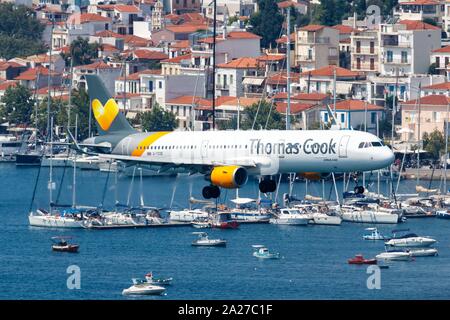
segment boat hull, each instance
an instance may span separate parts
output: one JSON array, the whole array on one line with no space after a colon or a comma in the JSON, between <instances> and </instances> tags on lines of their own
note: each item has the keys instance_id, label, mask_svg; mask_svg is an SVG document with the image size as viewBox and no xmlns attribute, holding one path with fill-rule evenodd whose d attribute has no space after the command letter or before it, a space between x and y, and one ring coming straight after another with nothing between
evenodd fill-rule
<instances>
[{"instance_id":1,"label":"boat hull","mask_svg":"<svg viewBox=\"0 0 450 320\"><path fill-rule=\"evenodd\" d=\"M39 215L29 215L29 225L35 227L61 228L74 228L72 229L80 228L84 228L83 221L79 220L70 219L62 217L51 216Z\"/></svg>"},{"instance_id":2,"label":"boat hull","mask_svg":"<svg viewBox=\"0 0 450 320\"><path fill-rule=\"evenodd\" d=\"M341 216L343 221L349 222L360 223L383 224L397 224L399 220L398 214L382 213L367 212L367 211L360 212L354 211L356 212L343 212Z\"/></svg>"},{"instance_id":3,"label":"boat hull","mask_svg":"<svg viewBox=\"0 0 450 320\"><path fill-rule=\"evenodd\" d=\"M135 285L127 289L124 289L122 292L123 295L160 295L165 292L166 289L163 287L153 285L149 285L137 286Z\"/></svg>"},{"instance_id":4,"label":"boat hull","mask_svg":"<svg viewBox=\"0 0 450 320\"><path fill-rule=\"evenodd\" d=\"M277 225L291 225L304 226L308 225L309 222L308 219L300 218L271 218L269 221L269 223Z\"/></svg>"}]
</instances>

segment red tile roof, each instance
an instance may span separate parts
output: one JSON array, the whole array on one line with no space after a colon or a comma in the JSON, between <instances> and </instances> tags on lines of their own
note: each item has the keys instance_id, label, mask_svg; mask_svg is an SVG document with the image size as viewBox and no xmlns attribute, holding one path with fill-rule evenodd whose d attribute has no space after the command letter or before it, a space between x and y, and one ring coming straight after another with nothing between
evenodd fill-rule
<instances>
[{"instance_id":1,"label":"red tile roof","mask_svg":"<svg viewBox=\"0 0 450 320\"><path fill-rule=\"evenodd\" d=\"M10 62L4 61L6 62L0 62L0 70L5 70L9 68L13 68L24 67L24 66L15 62Z\"/></svg>"},{"instance_id":2,"label":"red tile roof","mask_svg":"<svg viewBox=\"0 0 450 320\"><path fill-rule=\"evenodd\" d=\"M383 110L385 109L382 107L367 103L365 101L359 100L345 100L336 103L336 110L344 110L357 111L368 110L372 111Z\"/></svg>"},{"instance_id":3,"label":"red tile roof","mask_svg":"<svg viewBox=\"0 0 450 320\"><path fill-rule=\"evenodd\" d=\"M191 54L185 54L187 55L183 55L168 59L163 60L160 62L165 63L175 63L177 64L182 62L180 61L191 60Z\"/></svg>"},{"instance_id":4,"label":"red tile roof","mask_svg":"<svg viewBox=\"0 0 450 320\"><path fill-rule=\"evenodd\" d=\"M166 26L166 28L165 29L174 33L178 33L182 34L187 33L187 34L194 33L198 31L207 30L209 26L205 25L198 25L184 24L182 25L178 25Z\"/></svg>"},{"instance_id":5,"label":"red tile roof","mask_svg":"<svg viewBox=\"0 0 450 320\"><path fill-rule=\"evenodd\" d=\"M450 103L450 97L448 97L444 95L429 95L420 98L420 102L421 106L428 105L445 106ZM404 105L415 105L418 103L418 99L414 99L416 100L412 100L405 102L401 103Z\"/></svg>"},{"instance_id":6,"label":"red tile roof","mask_svg":"<svg viewBox=\"0 0 450 320\"><path fill-rule=\"evenodd\" d=\"M152 41L138 36L132 35L126 35L123 37L125 43L130 46L130 45L136 47L146 47L150 46L153 42Z\"/></svg>"},{"instance_id":7,"label":"red tile roof","mask_svg":"<svg viewBox=\"0 0 450 320\"><path fill-rule=\"evenodd\" d=\"M439 5L439 2L434 0L416 0L414 1L400 2L399 5Z\"/></svg>"},{"instance_id":8,"label":"red tile roof","mask_svg":"<svg viewBox=\"0 0 450 320\"><path fill-rule=\"evenodd\" d=\"M116 5L115 4L114 9L120 12L133 13L139 13L140 11L141 10L137 7L133 5Z\"/></svg>"},{"instance_id":9,"label":"red tile roof","mask_svg":"<svg viewBox=\"0 0 450 320\"><path fill-rule=\"evenodd\" d=\"M256 58L246 57L241 57L243 58L238 58L231 61L227 63L218 64L219 69L220 68L241 69L252 69L257 68L258 64L258 63Z\"/></svg>"},{"instance_id":10,"label":"red tile roof","mask_svg":"<svg viewBox=\"0 0 450 320\"><path fill-rule=\"evenodd\" d=\"M286 72L280 72L269 76L267 80L267 84L274 85L287 85L287 77ZM296 73L291 73L291 80L292 82L297 81L299 81L300 77L300 74Z\"/></svg>"},{"instance_id":11,"label":"red tile roof","mask_svg":"<svg viewBox=\"0 0 450 320\"><path fill-rule=\"evenodd\" d=\"M103 51L115 52L119 52L120 50L116 47L110 44L107 44L105 43L100 45L100 49Z\"/></svg>"},{"instance_id":12,"label":"red tile roof","mask_svg":"<svg viewBox=\"0 0 450 320\"><path fill-rule=\"evenodd\" d=\"M336 25L331 28L333 28L339 31L340 34L350 34L355 31L359 31L350 26L342 25Z\"/></svg>"},{"instance_id":13,"label":"red tile roof","mask_svg":"<svg viewBox=\"0 0 450 320\"><path fill-rule=\"evenodd\" d=\"M328 98L330 96L327 94L314 92L312 93L301 93L293 96L292 98L295 100L303 100L318 101L322 101Z\"/></svg>"},{"instance_id":14,"label":"red tile roof","mask_svg":"<svg viewBox=\"0 0 450 320\"><path fill-rule=\"evenodd\" d=\"M407 30L442 30L438 27L421 21L411 20L403 20L398 23L405 25Z\"/></svg>"},{"instance_id":15,"label":"red tile roof","mask_svg":"<svg viewBox=\"0 0 450 320\"><path fill-rule=\"evenodd\" d=\"M258 59L257 60L262 62L269 61L267 62L280 61L286 59L286 55L284 54L266 54L256 58Z\"/></svg>"},{"instance_id":16,"label":"red tile roof","mask_svg":"<svg viewBox=\"0 0 450 320\"><path fill-rule=\"evenodd\" d=\"M127 75L126 79L131 81L134 80L140 80L140 76L142 75L151 74L161 74L161 69L148 69L141 71ZM120 77L116 79L119 80L125 80L125 77Z\"/></svg>"},{"instance_id":17,"label":"red tile roof","mask_svg":"<svg viewBox=\"0 0 450 320\"><path fill-rule=\"evenodd\" d=\"M232 31L227 34L227 38L234 39L261 39L261 37L253 33L248 32L244 31Z\"/></svg>"},{"instance_id":18,"label":"red tile roof","mask_svg":"<svg viewBox=\"0 0 450 320\"><path fill-rule=\"evenodd\" d=\"M175 42L170 45L170 48L179 49L185 49L190 48L190 45L189 40L180 40Z\"/></svg>"},{"instance_id":19,"label":"red tile roof","mask_svg":"<svg viewBox=\"0 0 450 320\"><path fill-rule=\"evenodd\" d=\"M107 69L116 69L116 67L111 66L102 61L98 61L87 65L84 65L76 66L75 69L86 69L90 70Z\"/></svg>"},{"instance_id":20,"label":"red tile roof","mask_svg":"<svg viewBox=\"0 0 450 320\"><path fill-rule=\"evenodd\" d=\"M69 16L67 20L67 24L82 24L92 22L111 22L111 19L102 16L97 14L91 13L75 13L70 16Z\"/></svg>"},{"instance_id":21,"label":"red tile roof","mask_svg":"<svg viewBox=\"0 0 450 320\"><path fill-rule=\"evenodd\" d=\"M339 77L356 77L360 75L358 72L356 72L343 68L332 65L327 66L322 68L304 72L300 75L304 76L308 76L310 73L312 77L313 76L333 77L334 75L334 70L336 70L336 76Z\"/></svg>"},{"instance_id":22,"label":"red tile roof","mask_svg":"<svg viewBox=\"0 0 450 320\"><path fill-rule=\"evenodd\" d=\"M450 82L444 82L442 83L436 84L424 87L423 90L450 90Z\"/></svg>"},{"instance_id":23,"label":"red tile roof","mask_svg":"<svg viewBox=\"0 0 450 320\"><path fill-rule=\"evenodd\" d=\"M168 55L165 54L161 52L157 51L142 49L138 49L133 51L135 57L139 59L148 60L164 60L168 58Z\"/></svg>"},{"instance_id":24,"label":"red tile roof","mask_svg":"<svg viewBox=\"0 0 450 320\"><path fill-rule=\"evenodd\" d=\"M288 36L284 35L282 37L276 40L277 43L282 44L286 44L287 42L287 37ZM295 33L291 33L293 34L290 34L290 38L291 42L294 42L295 40Z\"/></svg>"},{"instance_id":25,"label":"red tile roof","mask_svg":"<svg viewBox=\"0 0 450 320\"><path fill-rule=\"evenodd\" d=\"M312 24L310 25L309 25L299 28L299 30L304 31L314 32L322 30L325 26Z\"/></svg>"},{"instance_id":26,"label":"red tile roof","mask_svg":"<svg viewBox=\"0 0 450 320\"><path fill-rule=\"evenodd\" d=\"M125 36L114 32L109 30L103 30L105 31L101 31L95 34L94 36L99 37L108 38L112 37L115 38L124 38Z\"/></svg>"},{"instance_id":27,"label":"red tile roof","mask_svg":"<svg viewBox=\"0 0 450 320\"><path fill-rule=\"evenodd\" d=\"M297 103L293 102L295 103L291 103L290 108L290 113L293 114L297 114L310 108L315 105L313 104L301 103ZM278 102L277 104L276 102L276 109L279 113L286 114L287 107L287 103L282 102Z\"/></svg>"},{"instance_id":28,"label":"red tile roof","mask_svg":"<svg viewBox=\"0 0 450 320\"><path fill-rule=\"evenodd\" d=\"M49 74L49 69L46 68L41 66L39 66L35 68L30 68L21 73L19 76L14 79L17 80L36 80L38 75L43 76L48 76ZM51 75L57 75L59 74L55 72L51 72Z\"/></svg>"},{"instance_id":29,"label":"red tile roof","mask_svg":"<svg viewBox=\"0 0 450 320\"><path fill-rule=\"evenodd\" d=\"M166 102L166 104L177 105L193 105L191 104L199 105L203 105L201 106L207 105L211 103L211 101L197 96L181 96L170 100Z\"/></svg>"},{"instance_id":30,"label":"red tile roof","mask_svg":"<svg viewBox=\"0 0 450 320\"><path fill-rule=\"evenodd\" d=\"M4 91L8 89L10 87L15 87L19 84L18 83L17 81L7 81L0 83L0 91Z\"/></svg>"},{"instance_id":31,"label":"red tile roof","mask_svg":"<svg viewBox=\"0 0 450 320\"><path fill-rule=\"evenodd\" d=\"M446 46L441 48L431 51L433 52L440 53L450 53L450 46Z\"/></svg>"}]
</instances>

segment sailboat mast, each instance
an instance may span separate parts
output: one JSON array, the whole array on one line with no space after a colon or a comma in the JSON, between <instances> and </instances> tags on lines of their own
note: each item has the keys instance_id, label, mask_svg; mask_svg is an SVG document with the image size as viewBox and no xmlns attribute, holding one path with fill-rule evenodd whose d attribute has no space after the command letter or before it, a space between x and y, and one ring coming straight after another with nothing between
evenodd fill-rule
<instances>
[{"instance_id":1,"label":"sailboat mast","mask_svg":"<svg viewBox=\"0 0 450 320\"><path fill-rule=\"evenodd\" d=\"M72 200L72 207L75 208L76 208L76 168L77 152L74 153L73 166L73 173ZM75 117L75 139L77 139L78 123L78 114L76 114ZM70 110L69 108L69 112L70 114Z\"/></svg>"},{"instance_id":2,"label":"sailboat mast","mask_svg":"<svg viewBox=\"0 0 450 320\"><path fill-rule=\"evenodd\" d=\"M215 91L216 81L216 47L217 25L217 1L215 0L213 2L213 8L214 12L213 17L213 33L212 64L213 62L212 69L212 122L212 129L215 130L216 124L215 112L216 106L216 95Z\"/></svg>"},{"instance_id":3,"label":"sailboat mast","mask_svg":"<svg viewBox=\"0 0 450 320\"><path fill-rule=\"evenodd\" d=\"M446 110L446 114L445 133L445 154L444 173L444 194L447 194L448 191L447 186L447 171L448 151L448 134L449 126L448 128L449 114L449 104L447 100ZM449 95L447 91L447 93L447 98Z\"/></svg>"},{"instance_id":4,"label":"sailboat mast","mask_svg":"<svg viewBox=\"0 0 450 320\"><path fill-rule=\"evenodd\" d=\"M290 7L288 7L287 10L287 98L286 119L286 130L290 130L290 123L291 101L291 90L290 67L290 63L291 65L290 58L291 49L290 34Z\"/></svg>"},{"instance_id":5,"label":"sailboat mast","mask_svg":"<svg viewBox=\"0 0 450 320\"><path fill-rule=\"evenodd\" d=\"M52 146L53 140L53 117L51 117L49 122L50 126L50 160L49 177L49 181L48 185L49 191L49 202L50 208L49 212L52 213L53 192L53 144Z\"/></svg>"}]
</instances>

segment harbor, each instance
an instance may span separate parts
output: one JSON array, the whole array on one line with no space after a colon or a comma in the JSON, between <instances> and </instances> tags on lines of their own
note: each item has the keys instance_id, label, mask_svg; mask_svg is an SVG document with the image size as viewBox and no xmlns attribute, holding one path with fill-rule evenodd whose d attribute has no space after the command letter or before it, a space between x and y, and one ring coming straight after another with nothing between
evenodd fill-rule
<instances>
[{"instance_id":1,"label":"harbor","mask_svg":"<svg viewBox=\"0 0 450 320\"><path fill-rule=\"evenodd\" d=\"M9 244L2 252L2 261L10 261L0 266L4 281L0 285L1 298L26 299L44 298L91 299L123 299L122 290L128 287L131 278L140 276L149 270L172 277L173 283L162 296L150 296L145 299L251 299L256 291L260 299L400 299L446 299L445 288L450 284L450 278L437 270L450 263L450 242L448 238L448 220L435 218L429 219L409 219L399 224L351 223L343 221L339 226L316 225L298 226L242 223L237 230L206 229L211 239L219 238L227 241L226 248L200 248L191 246L196 229L191 226L182 226L174 228L115 228L98 232L89 228L69 229L30 227L27 214L31 200L33 182L39 172L37 167L19 167L6 163L0 166L0 178L7 188L2 192L0 202L2 216L1 239ZM384 235L398 228L407 228L420 235L430 236L437 240L438 257L418 258L414 261L394 261L388 270L382 270L382 290L366 290L366 268L349 266L346 259L360 253L367 257L374 257L384 251L383 243L363 240L364 229L376 225ZM163 215L172 208L179 210L189 207L189 197L201 198L202 176L163 177L143 177L145 204L160 208ZM108 172L77 170L77 202L86 206L97 207L101 202L105 208L114 206L115 182L110 176L104 201L102 195ZM47 243L52 236L74 236L80 246L79 253L72 255L52 253ZM48 191L46 187L49 167L42 169L33 207L48 207ZM80 266L82 273L82 290L67 290L66 285L66 267L73 264ZM292 194L302 198L307 194L318 196L322 194L322 183L309 181L306 191L304 182L295 183ZM252 245L265 244L272 251L280 253L280 258L273 261L252 257ZM258 193L257 180L250 180L239 191L239 198L254 198ZM117 184L118 193L126 198L133 178L120 173ZM7 288L32 273L35 279L27 288L19 287L6 296ZM61 191L61 202L71 203L72 185L69 178ZM415 181L405 180L400 183L398 193L415 193ZM232 207L236 192L230 190L222 195L221 201ZM60 181L64 168L54 168L54 181ZM130 204L140 204L140 192L131 194ZM333 183L325 182L327 192L334 201ZM281 183L279 193L289 193L289 183ZM140 180L134 178L134 190L139 190ZM337 181L337 189L342 191L342 182ZM71 176L70 168L66 176Z\"/></svg>"}]
</instances>

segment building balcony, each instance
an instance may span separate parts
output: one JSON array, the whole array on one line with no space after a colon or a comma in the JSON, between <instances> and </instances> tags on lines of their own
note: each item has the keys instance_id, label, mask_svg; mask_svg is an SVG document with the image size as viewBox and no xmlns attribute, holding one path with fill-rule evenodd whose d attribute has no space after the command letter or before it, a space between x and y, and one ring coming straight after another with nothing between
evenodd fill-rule
<instances>
[{"instance_id":1,"label":"building balcony","mask_svg":"<svg viewBox=\"0 0 450 320\"><path fill-rule=\"evenodd\" d=\"M295 60L298 62L315 62L315 58L314 56L310 56L298 55Z\"/></svg>"},{"instance_id":2,"label":"building balcony","mask_svg":"<svg viewBox=\"0 0 450 320\"><path fill-rule=\"evenodd\" d=\"M403 65L406 65L411 63L410 61L401 59L388 59L385 57L384 56L381 60L382 63L385 64Z\"/></svg>"},{"instance_id":3,"label":"building balcony","mask_svg":"<svg viewBox=\"0 0 450 320\"><path fill-rule=\"evenodd\" d=\"M359 48L355 47L352 47L351 52L352 53L358 55L377 55L378 53L378 48L372 48L374 49L363 47Z\"/></svg>"},{"instance_id":4,"label":"building balcony","mask_svg":"<svg viewBox=\"0 0 450 320\"><path fill-rule=\"evenodd\" d=\"M216 90L219 90L226 91L230 90L230 88L229 84L216 83Z\"/></svg>"},{"instance_id":5,"label":"building balcony","mask_svg":"<svg viewBox=\"0 0 450 320\"><path fill-rule=\"evenodd\" d=\"M411 48L411 44L409 43L403 42L399 42L396 40L390 39L386 39L385 41L384 39L382 43L384 47L392 47L407 48Z\"/></svg>"},{"instance_id":6,"label":"building balcony","mask_svg":"<svg viewBox=\"0 0 450 320\"><path fill-rule=\"evenodd\" d=\"M362 63L358 65L357 63L352 63L351 66L351 70L354 71L364 71L368 72L372 71L374 72L378 70L378 64L376 64L376 63L372 65L369 63Z\"/></svg>"}]
</instances>

